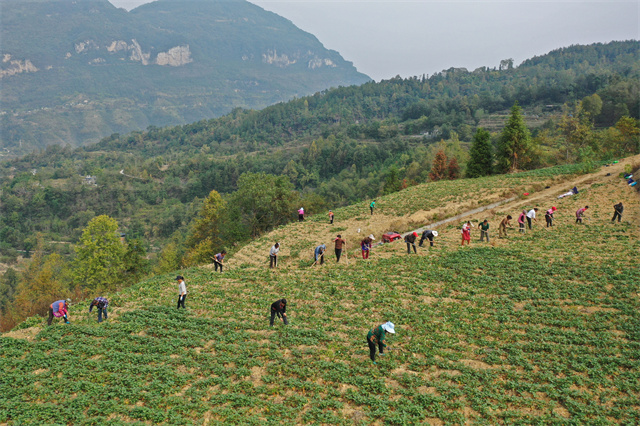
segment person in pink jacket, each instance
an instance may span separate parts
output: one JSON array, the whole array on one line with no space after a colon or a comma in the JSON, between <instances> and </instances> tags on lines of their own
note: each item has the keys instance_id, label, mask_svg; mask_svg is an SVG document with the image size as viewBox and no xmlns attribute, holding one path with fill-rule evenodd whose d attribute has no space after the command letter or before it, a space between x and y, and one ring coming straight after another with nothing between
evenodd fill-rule
<instances>
[{"instance_id":1,"label":"person in pink jacket","mask_svg":"<svg viewBox=\"0 0 640 426\"><path fill-rule=\"evenodd\" d=\"M64 300L59 300L51 304L49 310L48 325L50 326L54 317L63 317L66 324L69 324L68 318L67 313L68 315L68 305L72 301L69 299Z\"/></svg>"},{"instance_id":2,"label":"person in pink jacket","mask_svg":"<svg viewBox=\"0 0 640 426\"><path fill-rule=\"evenodd\" d=\"M520 233L525 233L525 222L526 214L527 214L526 210L523 210L521 214L520 214L518 218L519 230Z\"/></svg>"}]
</instances>

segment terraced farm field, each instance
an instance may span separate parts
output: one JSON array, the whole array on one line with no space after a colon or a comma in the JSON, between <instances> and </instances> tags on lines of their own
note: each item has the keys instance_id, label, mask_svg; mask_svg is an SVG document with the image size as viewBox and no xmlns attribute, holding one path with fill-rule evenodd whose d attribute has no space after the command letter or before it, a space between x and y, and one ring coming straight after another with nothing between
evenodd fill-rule
<instances>
[{"instance_id":1,"label":"terraced farm field","mask_svg":"<svg viewBox=\"0 0 640 426\"><path fill-rule=\"evenodd\" d=\"M357 258L350 248L348 263L330 257L324 266L310 267L308 246L337 232L355 236L374 226L389 227L402 220L406 227L420 222L411 216L434 214L411 206L411 200L420 196L419 187L380 200L380 204L398 209L372 219L354 211L351 217L338 211L334 228L319 218L282 228L238 252L223 275L205 267L182 271L189 291L185 310L175 310L177 288L172 276L157 277L111 296L110 319L98 326L86 303L71 307L71 324L43 327L43 321L29 320L32 327L7 332L0 341L0 421L12 424L125 424L378 424L639 424L640 418L640 201L636 192L616 176L618 169L605 168L590 176L575 176L556 185L522 177L522 185L542 184L531 196L470 217L473 221L488 218L494 232L499 218L538 204L544 211L553 204L559 208L555 227L547 230L538 225L525 234L511 233L509 238L481 244L474 233L471 246L460 248L459 222L443 226L434 248L420 248L417 255L408 255L402 241L375 247L368 262ZM370 328L389 320L396 324L396 334L389 338L389 351L373 366L364 337ZM269 304L286 296L290 325L267 326ZM280 238L288 249L278 270L268 270L267 252L261 249ZM612 205L622 200L626 204L622 223L611 224ZM559 201L555 197L576 182L581 190L580 194ZM574 211L588 203L586 224L574 225ZM438 209L452 204L440 195L428 202ZM473 195L476 183L468 180L461 190Z\"/></svg>"}]
</instances>

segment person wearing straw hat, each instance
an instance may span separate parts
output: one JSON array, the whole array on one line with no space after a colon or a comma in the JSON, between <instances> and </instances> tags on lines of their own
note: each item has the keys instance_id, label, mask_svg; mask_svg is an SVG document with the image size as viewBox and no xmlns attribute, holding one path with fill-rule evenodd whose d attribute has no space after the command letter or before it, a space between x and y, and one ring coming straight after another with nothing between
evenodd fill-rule
<instances>
[{"instance_id":1,"label":"person wearing straw hat","mask_svg":"<svg viewBox=\"0 0 640 426\"><path fill-rule=\"evenodd\" d=\"M187 293L185 281L184 282L184 277L180 275L176 276L176 281L178 281L179 287L179 296L177 304L177 306L178 310L179 309L181 305L184 309L186 309L185 305L185 301Z\"/></svg>"},{"instance_id":2,"label":"person wearing straw hat","mask_svg":"<svg viewBox=\"0 0 640 426\"><path fill-rule=\"evenodd\" d=\"M67 299L65 300L59 300L52 303L49 308L48 326L50 326L54 317L58 318L62 316L66 324L69 324L68 317L68 307L71 303L71 299Z\"/></svg>"},{"instance_id":3,"label":"person wearing straw hat","mask_svg":"<svg viewBox=\"0 0 640 426\"><path fill-rule=\"evenodd\" d=\"M425 230L422 234L419 244L420 247L422 247L425 240L429 240L430 242L430 246L434 247L434 237L438 237L438 232L436 231L429 230Z\"/></svg>"},{"instance_id":4,"label":"person wearing straw hat","mask_svg":"<svg viewBox=\"0 0 640 426\"><path fill-rule=\"evenodd\" d=\"M271 314L270 321L270 326L273 327L274 323L275 317L281 318L284 324L284 325L288 325L288 320L286 314L286 309L287 299L283 298L271 304L270 313Z\"/></svg>"},{"instance_id":5,"label":"person wearing straw hat","mask_svg":"<svg viewBox=\"0 0 640 426\"><path fill-rule=\"evenodd\" d=\"M407 246L407 250L408 254L411 254L411 247L413 247L414 253L417 254L417 250L416 248L415 241L418 235L417 232L413 231L415 232L408 234L404 237L404 240Z\"/></svg>"},{"instance_id":6,"label":"person wearing straw hat","mask_svg":"<svg viewBox=\"0 0 640 426\"><path fill-rule=\"evenodd\" d=\"M384 348L387 347L386 343L386 333L395 334L395 327L393 323L389 321L377 327L372 328L367 335L367 342L369 347L370 353L370 357L373 363L376 364L375 360L376 352L376 345L379 349L380 356L384 356Z\"/></svg>"},{"instance_id":7,"label":"person wearing straw hat","mask_svg":"<svg viewBox=\"0 0 640 426\"><path fill-rule=\"evenodd\" d=\"M545 213L546 227L552 227L553 225L554 213L556 212L557 208L554 206L553 206Z\"/></svg>"},{"instance_id":8,"label":"person wearing straw hat","mask_svg":"<svg viewBox=\"0 0 640 426\"><path fill-rule=\"evenodd\" d=\"M94 306L97 307L98 315L98 323L102 322L103 314L105 320L108 318L107 315L108 300L103 297L96 297L91 303L89 307L89 312L91 313Z\"/></svg>"},{"instance_id":9,"label":"person wearing straw hat","mask_svg":"<svg viewBox=\"0 0 640 426\"><path fill-rule=\"evenodd\" d=\"M485 236L488 243L490 242L489 237L489 228L490 226L487 219L486 219L479 225L480 229L480 241L483 243Z\"/></svg>"}]
</instances>

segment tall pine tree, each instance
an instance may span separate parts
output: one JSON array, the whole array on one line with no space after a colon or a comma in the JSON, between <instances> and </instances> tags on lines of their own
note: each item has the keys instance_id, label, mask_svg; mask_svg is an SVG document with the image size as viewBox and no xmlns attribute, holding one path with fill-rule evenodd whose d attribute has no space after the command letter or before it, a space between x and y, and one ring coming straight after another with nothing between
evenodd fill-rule
<instances>
[{"instance_id":1,"label":"tall pine tree","mask_svg":"<svg viewBox=\"0 0 640 426\"><path fill-rule=\"evenodd\" d=\"M533 146L531 135L524 121L522 114L522 110L516 101L511 110L511 114L505 127L502 132L498 145L497 160L496 166L499 171L504 173L524 168L531 160L530 156Z\"/></svg>"},{"instance_id":2,"label":"tall pine tree","mask_svg":"<svg viewBox=\"0 0 640 426\"><path fill-rule=\"evenodd\" d=\"M467 177L472 178L491 175L493 171L493 147L492 147L490 134L485 128L478 128L473 138L473 142L470 151L470 158L467 164L467 169L466 173Z\"/></svg>"}]
</instances>

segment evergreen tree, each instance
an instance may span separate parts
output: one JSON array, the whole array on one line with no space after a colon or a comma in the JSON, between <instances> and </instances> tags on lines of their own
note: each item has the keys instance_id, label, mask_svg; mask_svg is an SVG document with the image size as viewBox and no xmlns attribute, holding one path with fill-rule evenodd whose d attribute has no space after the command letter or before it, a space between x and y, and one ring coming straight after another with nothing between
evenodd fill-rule
<instances>
[{"instance_id":1,"label":"evergreen tree","mask_svg":"<svg viewBox=\"0 0 640 426\"><path fill-rule=\"evenodd\" d=\"M504 173L524 168L531 160L530 155L533 145L530 133L524 121L522 114L522 110L516 101L511 109L511 114L501 135L498 146L497 159L497 167L499 171Z\"/></svg>"},{"instance_id":2,"label":"evergreen tree","mask_svg":"<svg viewBox=\"0 0 640 426\"><path fill-rule=\"evenodd\" d=\"M473 138L473 142L470 151L470 158L467 164L467 169L466 173L467 177L472 178L491 175L493 170L493 148L491 144L491 140L490 133L483 128L478 128Z\"/></svg>"}]
</instances>

